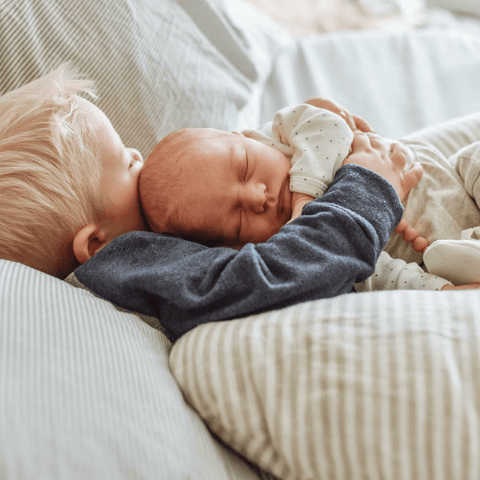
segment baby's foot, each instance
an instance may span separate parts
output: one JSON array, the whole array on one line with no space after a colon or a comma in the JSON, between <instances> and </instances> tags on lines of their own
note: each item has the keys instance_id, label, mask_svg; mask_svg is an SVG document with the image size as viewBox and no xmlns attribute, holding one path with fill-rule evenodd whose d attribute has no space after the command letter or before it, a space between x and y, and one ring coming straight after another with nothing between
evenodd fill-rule
<instances>
[{"instance_id":1,"label":"baby's foot","mask_svg":"<svg viewBox=\"0 0 480 480\"><path fill-rule=\"evenodd\" d=\"M427 268L429 273L436 275L450 281L455 285L461 285L480 282L480 240L475 237L475 229L470 229L463 232L461 240L438 240L432 243L426 250L423 257L424 264Z\"/></svg>"}]
</instances>

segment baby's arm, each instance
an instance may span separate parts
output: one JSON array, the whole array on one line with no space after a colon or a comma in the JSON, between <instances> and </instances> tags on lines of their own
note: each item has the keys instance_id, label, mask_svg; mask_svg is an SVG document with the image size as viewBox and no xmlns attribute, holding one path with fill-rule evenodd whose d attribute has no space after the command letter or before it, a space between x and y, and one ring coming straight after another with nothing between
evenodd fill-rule
<instances>
[{"instance_id":1,"label":"baby's arm","mask_svg":"<svg viewBox=\"0 0 480 480\"><path fill-rule=\"evenodd\" d=\"M244 136L252 138L276 149L289 158L292 166L290 170L290 189L293 193L292 200L292 219L298 217L301 213L303 206L310 201L323 195L349 152L353 134L349 126L343 118L332 111L305 104L301 104L293 107L285 107L276 114L273 122L268 123L256 131L243 131ZM333 102L324 100L322 104L334 110Z\"/></svg>"},{"instance_id":2,"label":"baby's arm","mask_svg":"<svg viewBox=\"0 0 480 480\"><path fill-rule=\"evenodd\" d=\"M318 97L315 97L304 102L315 107L325 109L337 114L345 121L352 131L359 130L365 132L373 132L372 128L367 121L360 117L352 114L351 112L341 105L334 101ZM310 195L296 192L293 192L292 199L292 216L290 221L291 221L301 215L302 209L307 203L316 198Z\"/></svg>"},{"instance_id":3,"label":"baby's arm","mask_svg":"<svg viewBox=\"0 0 480 480\"><path fill-rule=\"evenodd\" d=\"M287 107L276 114L272 127L272 131L284 144L288 144L291 148L290 190L294 192L303 193L317 198L324 194L328 186L332 181L335 174L350 151L350 147L353 137L352 131L343 119L330 111L304 104L293 107Z\"/></svg>"},{"instance_id":4,"label":"baby's arm","mask_svg":"<svg viewBox=\"0 0 480 480\"><path fill-rule=\"evenodd\" d=\"M404 260L391 258L386 252L382 251L376 265L375 273L364 282L354 284L354 287L357 292L363 292L389 290L427 290L436 291L474 289L480 289L480 284L476 283L455 286L448 281L440 277L425 272L414 262L407 264Z\"/></svg>"}]
</instances>

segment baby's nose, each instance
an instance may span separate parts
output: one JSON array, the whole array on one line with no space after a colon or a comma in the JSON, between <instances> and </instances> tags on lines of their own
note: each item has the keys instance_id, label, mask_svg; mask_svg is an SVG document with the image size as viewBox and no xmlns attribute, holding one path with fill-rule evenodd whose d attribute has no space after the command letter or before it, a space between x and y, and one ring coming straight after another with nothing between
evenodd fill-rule
<instances>
[{"instance_id":1,"label":"baby's nose","mask_svg":"<svg viewBox=\"0 0 480 480\"><path fill-rule=\"evenodd\" d=\"M265 211L266 195L266 186L260 182L255 184L246 184L243 190L242 201L244 208L252 211L257 214L261 214Z\"/></svg>"}]
</instances>

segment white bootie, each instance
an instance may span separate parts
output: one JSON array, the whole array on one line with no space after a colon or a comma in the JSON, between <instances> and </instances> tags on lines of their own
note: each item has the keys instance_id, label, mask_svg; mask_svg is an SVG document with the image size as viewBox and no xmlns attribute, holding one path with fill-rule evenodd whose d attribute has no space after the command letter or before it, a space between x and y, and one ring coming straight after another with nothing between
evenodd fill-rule
<instances>
[{"instance_id":1,"label":"white bootie","mask_svg":"<svg viewBox=\"0 0 480 480\"><path fill-rule=\"evenodd\" d=\"M480 283L480 227L477 227L463 231L460 240L438 240L432 243L426 250L423 256L424 263L427 268L429 273L436 275L450 281L455 285L462 285L470 283Z\"/></svg>"}]
</instances>

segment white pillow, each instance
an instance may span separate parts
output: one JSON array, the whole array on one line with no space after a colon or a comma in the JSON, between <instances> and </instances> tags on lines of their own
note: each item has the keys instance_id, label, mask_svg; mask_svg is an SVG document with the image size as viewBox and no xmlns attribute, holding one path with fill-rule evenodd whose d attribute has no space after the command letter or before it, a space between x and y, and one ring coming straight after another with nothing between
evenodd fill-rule
<instances>
[{"instance_id":1,"label":"white pillow","mask_svg":"<svg viewBox=\"0 0 480 480\"><path fill-rule=\"evenodd\" d=\"M98 106L107 114L126 145L137 148L146 157L158 141L170 131L184 127L214 127L231 131L238 127L238 114L245 115L250 126L258 124L258 100L255 95L270 73L274 45L289 40L284 31L242 9L237 2L218 0L120 0L70 1L23 0L3 3L0 7L0 43L2 47L2 68L0 74L0 95L45 74L68 60L81 72L95 81L99 90Z\"/></svg>"},{"instance_id":2,"label":"white pillow","mask_svg":"<svg viewBox=\"0 0 480 480\"><path fill-rule=\"evenodd\" d=\"M186 403L168 365L170 343L160 331L153 329L135 315L120 312L111 304L64 282L17 263L0 260L0 477L4 480L30 479L111 480L153 479L158 480L190 479L195 480L258 480L260 476L242 460L214 439L201 420Z\"/></svg>"},{"instance_id":3,"label":"white pillow","mask_svg":"<svg viewBox=\"0 0 480 480\"><path fill-rule=\"evenodd\" d=\"M385 480L404 478L419 480L479 479L480 475L478 451L480 439L480 296L475 291L442 292L395 291L345 295L334 299L311 302L264 314L228 322L205 324L189 332L175 343L171 352L170 365L188 401L199 413L212 431L239 453L284 480L311 480L341 478L352 480L381 478Z\"/></svg>"}]
</instances>

